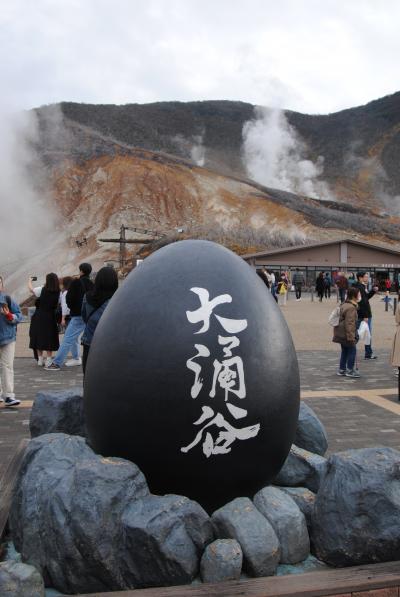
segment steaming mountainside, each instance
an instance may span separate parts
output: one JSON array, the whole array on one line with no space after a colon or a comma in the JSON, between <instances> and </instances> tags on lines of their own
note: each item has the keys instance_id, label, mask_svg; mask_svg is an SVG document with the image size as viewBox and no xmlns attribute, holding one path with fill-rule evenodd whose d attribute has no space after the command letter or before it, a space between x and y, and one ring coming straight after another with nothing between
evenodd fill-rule
<instances>
[{"instance_id":1,"label":"steaming mountainside","mask_svg":"<svg viewBox=\"0 0 400 597\"><path fill-rule=\"evenodd\" d=\"M284 113L286 130L263 130L263 143L267 148L275 142L267 133L296 135L301 144L303 162L308 165L320 157L324 163L320 177L332 188L332 200L320 202L315 195L312 199L261 185L248 177L243 148L245 123L257 123L257 110L248 103L219 101L185 103L171 102L143 105L134 104L123 106L64 103L36 110L40 134L36 148L47 169L62 212L69 217L74 217L74 208L91 201L104 202L104 213L102 229L92 221L85 222L85 234L92 230L115 229L114 221L168 232L177 227L210 227L210 219L228 234L234 230L240 234L243 247L268 244L267 230L282 231L288 242L293 235L297 238L320 237L322 227L397 240L397 206L400 195L400 173L394 165L399 163L400 93L360 107L325 116L310 116L292 112ZM244 196L267 199L260 211L249 202L244 202ZM224 208L213 215L208 206L221 200L222 191ZM288 150L277 167L283 170L291 158ZM282 213L283 226L278 226L274 219L277 213ZM306 225L295 232L299 216ZM289 151L298 151L298 146L289 145ZM199 202L195 210L192 206L194 197ZM244 225L249 239L244 243ZM88 187L92 189L89 199L85 194ZM120 199L116 204L113 199L117 194ZM380 193L373 191L380 185ZM231 203L226 203L227 192Z\"/></svg>"},{"instance_id":2,"label":"steaming mountainside","mask_svg":"<svg viewBox=\"0 0 400 597\"><path fill-rule=\"evenodd\" d=\"M4 269L11 287L20 288L25 275L53 270L62 275L72 272L80 260L91 260L97 269L106 260L119 258L118 245L102 243L100 239L117 237L121 225L156 230L163 235L204 237L221 242L240 253L351 234L370 240L398 242L400 219L396 216L381 213L397 206L400 181L397 169L399 150L400 93L361 107L326 116L307 116L292 112L280 113L271 123L251 105L238 102L161 103L148 105L96 106L66 103L33 110L38 126L33 146L42 166L40 177L32 176L39 191L47 187L58 215L55 235L45 253L38 247L15 269ZM261 155L261 170L269 168L265 156L275 163L275 181L298 181L302 195L263 185L249 178L249 162L244 133L250 122L253 132L253 165ZM307 196L303 189L317 189L318 178L328 185L331 193L330 201ZM128 245L128 257L136 252L141 245ZM290 179L291 172L299 163L303 167ZM138 233L128 231L128 238L141 237ZM308 173L310 186L301 184ZM281 143L274 154L274 139ZM379 182L380 195L373 190Z\"/></svg>"},{"instance_id":3,"label":"steaming mountainside","mask_svg":"<svg viewBox=\"0 0 400 597\"><path fill-rule=\"evenodd\" d=\"M327 182L338 199L358 205L366 204L381 211L383 204L388 210L398 212L396 196L400 196L400 171L398 167L400 155L400 92L362 106L327 115L306 115L289 111L283 112L287 122L304 143L302 157L315 162L320 155L323 160L323 171L320 177ZM59 105L65 118L90 128L125 144L154 151L161 151L189 159L223 173L242 177L247 174L243 158L243 128L246 123L257 117L254 106L241 102L209 101L188 103L168 102L143 105L134 104L122 106L63 103ZM264 141L267 145L273 143L272 131L266 129Z\"/></svg>"}]
</instances>

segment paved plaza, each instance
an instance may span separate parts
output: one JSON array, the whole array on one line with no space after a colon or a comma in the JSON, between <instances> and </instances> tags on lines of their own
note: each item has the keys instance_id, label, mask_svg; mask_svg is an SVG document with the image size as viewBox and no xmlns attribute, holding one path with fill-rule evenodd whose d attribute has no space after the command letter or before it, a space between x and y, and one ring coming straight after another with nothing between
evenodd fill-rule
<instances>
[{"instance_id":1,"label":"paved plaza","mask_svg":"<svg viewBox=\"0 0 400 597\"><path fill-rule=\"evenodd\" d=\"M400 403L398 399L398 382L389 363L390 348L395 329L393 313L384 311L384 306L379 295L371 301L374 315L373 332L373 346L379 359L367 362L363 358L363 346L359 351L359 361L360 379L341 378L336 375L339 347L331 342L332 329L327 323L328 316L336 303L335 297L321 303L306 295L302 301L295 301L292 295L282 310L292 334L298 357L301 382L301 397L318 415L326 427L329 441L329 453L345 449L378 446L389 446L400 450ZM7 408L0 404L0 476L4 470L20 439L29 436L29 419L32 403L38 391L78 386L82 386L83 380L81 367L65 368L59 372L47 372L37 366L28 347L28 324L21 324L18 331L17 352L15 363L15 388L17 397L22 400L19 407Z\"/></svg>"}]
</instances>

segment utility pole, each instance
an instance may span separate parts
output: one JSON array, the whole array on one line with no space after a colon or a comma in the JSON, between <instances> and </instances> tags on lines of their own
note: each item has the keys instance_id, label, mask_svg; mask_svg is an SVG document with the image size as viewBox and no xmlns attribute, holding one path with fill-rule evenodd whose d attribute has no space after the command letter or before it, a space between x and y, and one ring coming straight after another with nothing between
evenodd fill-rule
<instances>
[{"instance_id":1,"label":"utility pole","mask_svg":"<svg viewBox=\"0 0 400 597\"><path fill-rule=\"evenodd\" d=\"M124 225L121 225L119 234L119 238L103 239L99 239L100 242L104 242L119 243L119 266L121 270L123 269L126 264L127 260L126 255L126 244L148 244L155 240L155 237L161 237L162 235L155 231L145 229L135 228L131 228ZM128 230L141 233L147 235L154 235L151 237L135 239L126 239L126 231Z\"/></svg>"},{"instance_id":2,"label":"utility pole","mask_svg":"<svg viewBox=\"0 0 400 597\"><path fill-rule=\"evenodd\" d=\"M125 264L126 258L126 237L125 233L126 229L124 225L121 225L120 230L120 269L122 270Z\"/></svg>"}]
</instances>

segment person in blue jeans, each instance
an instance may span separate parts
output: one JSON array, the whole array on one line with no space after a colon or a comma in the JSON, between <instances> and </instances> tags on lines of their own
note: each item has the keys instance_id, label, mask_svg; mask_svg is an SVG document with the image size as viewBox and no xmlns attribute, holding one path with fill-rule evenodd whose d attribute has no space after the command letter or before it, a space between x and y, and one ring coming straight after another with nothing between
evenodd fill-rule
<instances>
[{"instance_id":1,"label":"person in blue jeans","mask_svg":"<svg viewBox=\"0 0 400 597\"><path fill-rule=\"evenodd\" d=\"M14 357L15 353L17 324L22 321L22 314L18 304L8 295L4 293L2 277L0 275L0 402L4 402L5 406L16 406L20 404L20 400L15 398L14 387Z\"/></svg>"},{"instance_id":2,"label":"person in blue jeans","mask_svg":"<svg viewBox=\"0 0 400 597\"><path fill-rule=\"evenodd\" d=\"M65 331L64 338L60 347L52 363L45 367L45 371L60 371L66 360L67 356L70 350L74 354L75 347L78 343L79 339L85 328L85 324L81 316L81 312L84 295L93 288L93 284L89 277L92 270L90 263L82 263L79 267L79 277L71 282L66 297L66 301L67 305L70 310L70 321ZM76 358L74 364L81 365L81 358Z\"/></svg>"},{"instance_id":3,"label":"person in blue jeans","mask_svg":"<svg viewBox=\"0 0 400 597\"><path fill-rule=\"evenodd\" d=\"M338 342L341 346L341 352L338 375L353 378L360 378L359 374L355 369L356 350L357 338L357 318L358 304L361 299L361 295L359 289L355 287L351 287L348 291L346 301L340 307L340 315L339 324L334 327L334 331L333 342Z\"/></svg>"}]
</instances>

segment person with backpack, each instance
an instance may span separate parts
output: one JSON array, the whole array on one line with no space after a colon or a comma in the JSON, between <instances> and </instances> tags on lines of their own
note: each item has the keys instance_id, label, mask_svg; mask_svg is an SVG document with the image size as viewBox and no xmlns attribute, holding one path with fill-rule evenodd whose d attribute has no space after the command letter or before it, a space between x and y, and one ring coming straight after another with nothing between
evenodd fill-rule
<instances>
[{"instance_id":1,"label":"person with backpack","mask_svg":"<svg viewBox=\"0 0 400 597\"><path fill-rule=\"evenodd\" d=\"M358 287L352 287L348 289L346 301L339 306L339 322L334 328L334 332L332 341L341 344L341 353L339 367L336 375L354 378L360 378L359 373L355 370L356 352L356 347L358 339L357 329L358 313L358 305L361 300L361 295Z\"/></svg>"},{"instance_id":2,"label":"person with backpack","mask_svg":"<svg viewBox=\"0 0 400 597\"><path fill-rule=\"evenodd\" d=\"M79 277L71 282L66 297L66 301L67 305L70 310L70 321L68 326L65 331L64 338L58 351L51 364L45 367L45 371L60 371L66 360L68 354L71 349L73 355L74 344L78 343L85 327L81 314L83 299L85 293L93 288L93 284L89 277L93 267L88 263L82 263L79 267ZM69 365L81 365L81 358L70 360Z\"/></svg>"},{"instance_id":3,"label":"person with backpack","mask_svg":"<svg viewBox=\"0 0 400 597\"><path fill-rule=\"evenodd\" d=\"M331 291L332 281L329 272L326 272L324 278L324 294L325 298L329 298L330 300L331 295Z\"/></svg>"},{"instance_id":4,"label":"person with backpack","mask_svg":"<svg viewBox=\"0 0 400 597\"><path fill-rule=\"evenodd\" d=\"M85 375L87 360L93 336L100 319L112 297L118 288L118 279L117 274L112 267L106 266L99 270L95 279L93 290L87 292L83 299L82 310L82 318L86 325L83 333L81 342L83 346L82 363L83 372Z\"/></svg>"},{"instance_id":5,"label":"person with backpack","mask_svg":"<svg viewBox=\"0 0 400 597\"><path fill-rule=\"evenodd\" d=\"M11 296L5 294L3 286L3 278L0 276L0 402L4 402L6 406L16 406L20 404L20 400L15 399L14 386L14 362L16 339L17 324L22 321L22 314L18 304L13 300Z\"/></svg>"}]
</instances>

